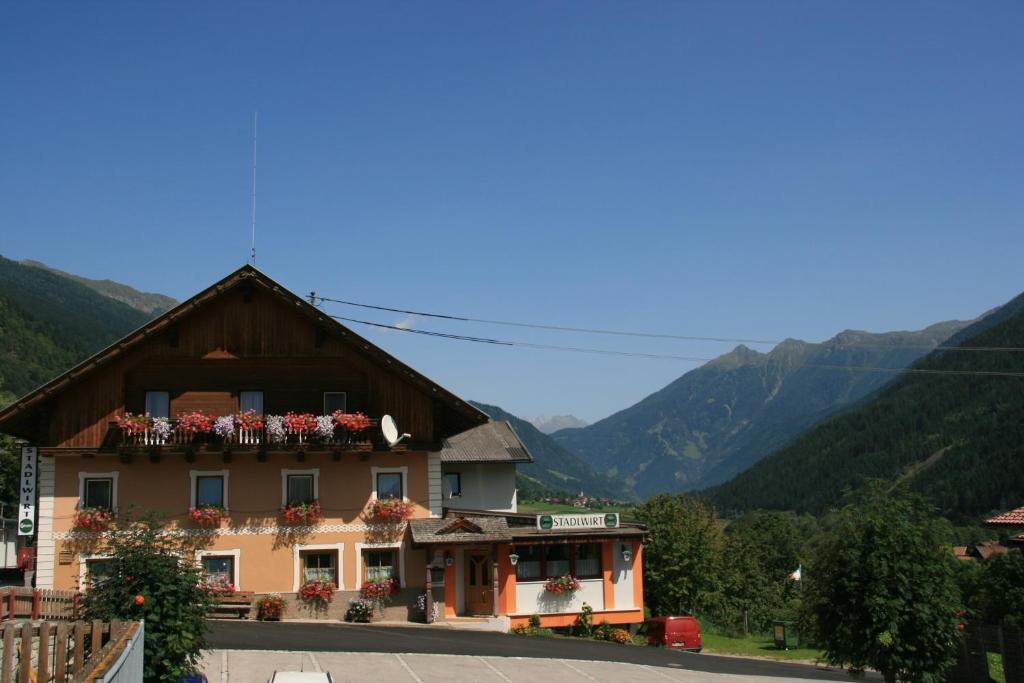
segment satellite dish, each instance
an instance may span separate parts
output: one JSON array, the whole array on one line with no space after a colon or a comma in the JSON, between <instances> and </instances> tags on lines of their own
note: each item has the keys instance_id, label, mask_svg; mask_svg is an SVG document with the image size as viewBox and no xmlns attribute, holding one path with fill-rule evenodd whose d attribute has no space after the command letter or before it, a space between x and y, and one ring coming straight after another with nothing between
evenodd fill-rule
<instances>
[{"instance_id":1,"label":"satellite dish","mask_svg":"<svg viewBox=\"0 0 1024 683\"><path fill-rule=\"evenodd\" d=\"M397 426L393 418L389 415L384 415L381 421L381 429L385 440L389 448L393 447L406 438L411 438L411 434L404 433L399 436Z\"/></svg>"}]
</instances>

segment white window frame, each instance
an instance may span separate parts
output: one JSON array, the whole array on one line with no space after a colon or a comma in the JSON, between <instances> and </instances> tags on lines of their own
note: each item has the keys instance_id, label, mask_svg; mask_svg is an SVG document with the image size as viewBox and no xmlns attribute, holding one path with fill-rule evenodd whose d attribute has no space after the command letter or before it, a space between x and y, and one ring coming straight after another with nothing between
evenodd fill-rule
<instances>
[{"instance_id":1,"label":"white window frame","mask_svg":"<svg viewBox=\"0 0 1024 683\"><path fill-rule=\"evenodd\" d=\"M229 470L224 470L212 471L190 470L191 487L190 491L189 508L195 507L197 500L197 482L199 477L214 477L218 476L223 478L223 506L226 512L230 511L228 494L229 490Z\"/></svg>"},{"instance_id":2,"label":"white window frame","mask_svg":"<svg viewBox=\"0 0 1024 683\"><path fill-rule=\"evenodd\" d=\"M320 472L319 468L314 468L310 469L281 469L281 485L282 497L281 506L284 507L288 504L288 476L295 475L312 475L313 479L313 499L319 501L319 478Z\"/></svg>"},{"instance_id":3,"label":"white window frame","mask_svg":"<svg viewBox=\"0 0 1024 683\"><path fill-rule=\"evenodd\" d=\"M108 479L112 480L111 504L111 511L116 513L118 509L118 484L119 472L115 471L111 472L87 472L79 471L79 490L78 503L75 509L83 509L85 500L85 483L87 479Z\"/></svg>"},{"instance_id":4,"label":"white window frame","mask_svg":"<svg viewBox=\"0 0 1024 683\"><path fill-rule=\"evenodd\" d=\"M233 561L232 565L233 569L233 584L236 590L241 590L240 579L240 561L241 549L208 549L195 551L195 558L197 564L202 571L202 560L207 557L232 557Z\"/></svg>"},{"instance_id":5,"label":"white window frame","mask_svg":"<svg viewBox=\"0 0 1024 683\"><path fill-rule=\"evenodd\" d=\"M401 474L402 486L403 502L409 502L408 475L408 466L401 467L371 467L371 476L372 480L371 485L372 497L373 501L378 499L377 482L377 474Z\"/></svg>"},{"instance_id":6,"label":"white window frame","mask_svg":"<svg viewBox=\"0 0 1024 683\"><path fill-rule=\"evenodd\" d=\"M327 395L340 395L344 396L344 400L345 406L342 410L348 412L347 391L324 391L322 399L323 414L328 414L326 405L327 399Z\"/></svg>"},{"instance_id":7,"label":"white window frame","mask_svg":"<svg viewBox=\"0 0 1024 683\"><path fill-rule=\"evenodd\" d=\"M404 550L405 546L403 542L400 541L396 542L372 543L355 543L356 557L356 580L361 586L363 574L362 572L363 566L362 556L363 550L398 549L399 571L399 582L400 588L406 588L405 573L405 555Z\"/></svg>"},{"instance_id":8,"label":"white window frame","mask_svg":"<svg viewBox=\"0 0 1024 683\"><path fill-rule=\"evenodd\" d=\"M98 560L113 560L113 556L98 554L79 553L79 590L83 592L89 588L88 581L88 562Z\"/></svg>"},{"instance_id":9,"label":"white window frame","mask_svg":"<svg viewBox=\"0 0 1024 683\"><path fill-rule=\"evenodd\" d=\"M336 551L338 560L337 573L338 571L338 585L337 589L340 591L345 591L344 578L344 551L345 543L339 543L335 544L313 544L309 545L293 544L293 585L292 592L298 592L301 585L302 570L301 553L305 551ZM357 577L357 585L361 585Z\"/></svg>"}]
</instances>

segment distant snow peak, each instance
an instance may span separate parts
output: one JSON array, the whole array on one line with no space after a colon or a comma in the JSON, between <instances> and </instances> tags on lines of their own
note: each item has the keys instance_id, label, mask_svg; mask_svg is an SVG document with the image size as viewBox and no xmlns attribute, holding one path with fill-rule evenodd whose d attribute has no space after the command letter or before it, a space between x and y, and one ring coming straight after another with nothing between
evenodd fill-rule
<instances>
[{"instance_id":1,"label":"distant snow peak","mask_svg":"<svg viewBox=\"0 0 1024 683\"><path fill-rule=\"evenodd\" d=\"M587 422L579 418L572 415L557 415L548 417L541 415L527 420L532 424L540 431L545 434L551 434L562 429L573 428L580 428L588 426Z\"/></svg>"}]
</instances>

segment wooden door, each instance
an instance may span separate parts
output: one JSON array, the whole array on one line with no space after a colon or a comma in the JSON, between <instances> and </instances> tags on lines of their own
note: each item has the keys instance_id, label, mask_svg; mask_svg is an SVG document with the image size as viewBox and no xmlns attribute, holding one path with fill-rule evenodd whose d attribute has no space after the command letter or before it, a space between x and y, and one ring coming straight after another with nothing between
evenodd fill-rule
<instances>
[{"instance_id":1,"label":"wooden door","mask_svg":"<svg viewBox=\"0 0 1024 683\"><path fill-rule=\"evenodd\" d=\"M481 552L468 551L466 555L465 578L465 592L466 610L467 614L491 615L493 611L493 589L491 572L492 568L489 556Z\"/></svg>"}]
</instances>

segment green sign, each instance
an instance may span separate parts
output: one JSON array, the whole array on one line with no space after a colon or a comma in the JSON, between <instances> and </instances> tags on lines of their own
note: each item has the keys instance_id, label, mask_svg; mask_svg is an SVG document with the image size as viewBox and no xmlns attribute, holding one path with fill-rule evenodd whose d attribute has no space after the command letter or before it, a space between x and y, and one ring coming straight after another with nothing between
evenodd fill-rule
<instances>
[{"instance_id":1,"label":"green sign","mask_svg":"<svg viewBox=\"0 0 1024 683\"><path fill-rule=\"evenodd\" d=\"M540 515L538 522L538 527L543 530L551 530L553 526L553 519L551 515Z\"/></svg>"},{"instance_id":2,"label":"green sign","mask_svg":"<svg viewBox=\"0 0 1024 683\"><path fill-rule=\"evenodd\" d=\"M34 524L33 520L29 519L22 519L19 524L19 530L21 535L31 535L34 530Z\"/></svg>"}]
</instances>

